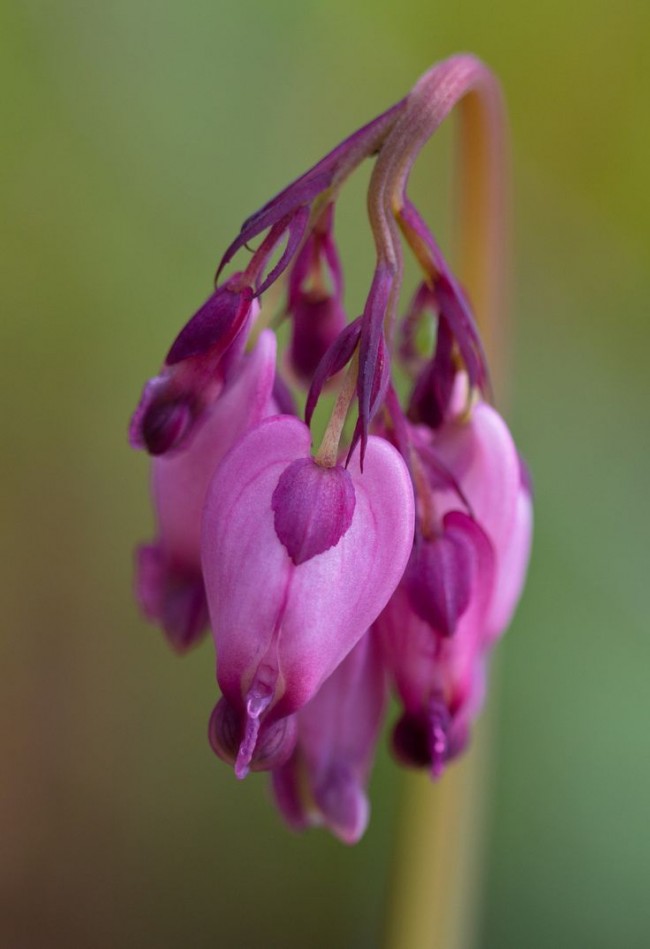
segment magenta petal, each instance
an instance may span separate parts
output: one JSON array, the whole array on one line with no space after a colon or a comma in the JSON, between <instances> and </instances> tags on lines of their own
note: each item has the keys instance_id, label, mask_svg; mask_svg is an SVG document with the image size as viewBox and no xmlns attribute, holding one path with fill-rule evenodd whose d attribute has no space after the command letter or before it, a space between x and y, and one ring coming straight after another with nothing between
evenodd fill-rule
<instances>
[{"instance_id":1,"label":"magenta petal","mask_svg":"<svg viewBox=\"0 0 650 949\"><path fill-rule=\"evenodd\" d=\"M296 460L282 473L272 497L272 505L277 536L286 548L294 564L300 564L336 545L350 527L355 507L355 491L349 471L340 466L325 468L309 458Z\"/></svg>"},{"instance_id":2,"label":"magenta petal","mask_svg":"<svg viewBox=\"0 0 650 949\"><path fill-rule=\"evenodd\" d=\"M407 469L395 449L382 439L369 438L367 468L362 477L356 455L349 468L357 499L351 525L335 547L296 566L275 532L272 498L281 474L296 460L310 458L310 430L295 418L280 416L262 422L237 444L219 467L207 495L203 521L203 567L218 660L218 679L224 696L245 715L246 695L260 683L273 691L273 701L266 714L269 720L287 715L303 706L346 656L380 612L403 573L413 538L413 496Z\"/></svg>"},{"instance_id":3,"label":"magenta petal","mask_svg":"<svg viewBox=\"0 0 650 949\"><path fill-rule=\"evenodd\" d=\"M522 591L526 576L531 549L533 528L533 511L532 500L527 488L522 485L517 498L515 517L510 534L501 544L500 551L499 568L497 572L493 596L486 620L486 635L489 642L499 637L510 623Z\"/></svg>"},{"instance_id":4,"label":"magenta petal","mask_svg":"<svg viewBox=\"0 0 650 949\"><path fill-rule=\"evenodd\" d=\"M360 641L322 686L314 697L298 714L298 743L292 759L273 774L273 787L278 805L288 823L296 829L324 824L340 839L350 844L358 841L368 824L369 806L365 790L386 703L386 680L378 638L372 629Z\"/></svg>"},{"instance_id":5,"label":"magenta petal","mask_svg":"<svg viewBox=\"0 0 650 949\"><path fill-rule=\"evenodd\" d=\"M313 811L314 817L311 816L309 802L305 801L303 790L302 762L295 753L290 759L282 765L273 769L271 774L273 795L279 811L289 827L298 832L305 830L317 820L317 812Z\"/></svg>"},{"instance_id":6,"label":"magenta petal","mask_svg":"<svg viewBox=\"0 0 650 949\"><path fill-rule=\"evenodd\" d=\"M189 445L173 454L154 459L152 465L152 488L157 519L157 538L156 543L139 548L137 556L137 596L147 618L160 623L174 648L182 652L195 642L209 625L201 566L200 538L202 510L208 485L221 459L244 432L276 409L272 397L275 366L275 337L269 330L262 334L254 351L240 361L239 370L223 393L210 408Z\"/></svg>"},{"instance_id":7,"label":"magenta petal","mask_svg":"<svg viewBox=\"0 0 650 949\"><path fill-rule=\"evenodd\" d=\"M202 354L218 345L226 349L244 325L252 304L252 291L250 287L238 288L239 275L218 287L186 324L176 338L167 355L166 364L171 365Z\"/></svg>"},{"instance_id":8,"label":"magenta petal","mask_svg":"<svg viewBox=\"0 0 650 949\"><path fill-rule=\"evenodd\" d=\"M491 541L496 557L496 572L492 603L486 621L485 634L491 642L501 633L510 620L523 585L529 557L532 535L532 506L529 493L523 485L520 460L510 433L504 421L495 410L485 403L480 402L474 407L469 422L452 424L441 429L434 443L436 451L456 477L471 506L473 514ZM457 501L450 492L438 497L439 509L457 506Z\"/></svg>"},{"instance_id":9,"label":"magenta petal","mask_svg":"<svg viewBox=\"0 0 650 949\"><path fill-rule=\"evenodd\" d=\"M199 569L176 564L170 560L161 544L140 545L136 551L136 595L142 611L147 618L160 624L172 648L179 653L183 653L200 641L207 629L209 620L202 575Z\"/></svg>"},{"instance_id":10,"label":"magenta petal","mask_svg":"<svg viewBox=\"0 0 650 949\"><path fill-rule=\"evenodd\" d=\"M405 578L414 610L420 617L428 622L435 631L445 636L453 635L460 617L468 607L474 577L475 559L473 544L474 523L468 516L459 512L446 515L443 534L430 540L417 541Z\"/></svg>"}]
</instances>

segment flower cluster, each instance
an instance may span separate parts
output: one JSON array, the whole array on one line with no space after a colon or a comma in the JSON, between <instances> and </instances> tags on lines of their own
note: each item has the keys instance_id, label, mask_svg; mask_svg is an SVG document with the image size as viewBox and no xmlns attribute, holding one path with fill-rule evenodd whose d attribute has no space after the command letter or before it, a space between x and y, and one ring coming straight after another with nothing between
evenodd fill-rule
<instances>
[{"instance_id":1,"label":"flower cluster","mask_svg":"<svg viewBox=\"0 0 650 949\"><path fill-rule=\"evenodd\" d=\"M367 781L391 688L402 708L391 738L396 757L405 764L427 768L435 779L464 747L483 700L489 651L511 620L525 577L533 526L529 482L507 426L490 403L487 364L471 305L407 192L408 174L419 149L451 108L467 94L495 86L484 65L464 55L433 67L406 98L354 134L246 221L220 261L215 290L175 338L159 374L147 383L130 425L130 443L152 455L152 488L157 521L156 538L136 552L136 591L145 616L161 626L173 648L182 654L212 630L221 695L209 720L209 743L240 779L252 771L270 770L277 807L294 829L322 823L348 844L358 840L368 823ZM343 303L343 271L334 236L334 210L343 183L364 159L376 156L367 204L378 257L363 314L348 321ZM290 322L290 340L282 361L266 310L264 293L284 275L288 278L284 318ZM403 242L416 255L423 279L400 320ZM310 425L325 389L338 392L321 445L314 446ZM222 270L247 247L248 264L221 281ZM430 350L420 344L423 326L436 331ZM302 418L293 400L306 391ZM407 385L395 383L398 366Z\"/></svg>"}]
</instances>

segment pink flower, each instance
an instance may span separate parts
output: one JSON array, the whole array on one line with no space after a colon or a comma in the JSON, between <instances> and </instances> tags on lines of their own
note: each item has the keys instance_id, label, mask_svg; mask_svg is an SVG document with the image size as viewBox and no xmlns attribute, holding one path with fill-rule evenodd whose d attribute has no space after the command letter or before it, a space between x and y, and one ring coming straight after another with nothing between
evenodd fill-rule
<instances>
[{"instance_id":1,"label":"pink flower","mask_svg":"<svg viewBox=\"0 0 650 949\"><path fill-rule=\"evenodd\" d=\"M468 516L454 513L446 515L446 523L456 518L458 531L466 533L469 562L465 565L468 573L467 581L470 592L467 604L450 635L440 632L414 610L407 583L402 583L381 615L376 625L382 640L386 662L405 711L394 730L393 746L398 758L406 764L429 767L433 777L440 777L446 763L466 747L471 722L480 709L484 688L484 652L483 635L486 612L492 591L494 562L492 548L484 533Z\"/></svg>"},{"instance_id":2,"label":"pink flower","mask_svg":"<svg viewBox=\"0 0 650 949\"><path fill-rule=\"evenodd\" d=\"M446 762L463 749L483 700L488 653L494 641L510 622L525 576L532 534L532 508L528 485L522 475L522 466L507 425L494 409L480 399L465 413L466 380L460 373L448 406L447 416L436 431L404 425L404 436L410 441L417 486L418 516L414 547L403 581L377 622L393 682L405 710L394 731L394 748L401 761L430 766L433 776L440 776Z\"/></svg>"},{"instance_id":3,"label":"pink flower","mask_svg":"<svg viewBox=\"0 0 650 949\"><path fill-rule=\"evenodd\" d=\"M241 354L254 313L252 289L236 274L216 290L187 323L171 346L160 374L147 382L130 424L129 436L132 447L146 449L151 455L161 455L178 448L189 438L206 409L219 395L228 377L229 371Z\"/></svg>"},{"instance_id":4,"label":"pink flower","mask_svg":"<svg viewBox=\"0 0 650 949\"><path fill-rule=\"evenodd\" d=\"M272 395L274 385L276 346L274 333L264 331L252 353L242 357L235 373L220 395L207 410L188 447L154 459L152 463L152 489L157 519L157 538L153 543L140 546L137 551L136 592L144 613L148 618L161 624L172 646L180 653L198 641L209 623L201 563L201 521L206 492L213 475L222 458L245 432L276 409Z\"/></svg>"},{"instance_id":5,"label":"pink flower","mask_svg":"<svg viewBox=\"0 0 650 949\"><path fill-rule=\"evenodd\" d=\"M217 654L218 680L224 697L211 727L212 744L221 756L235 763L236 773L242 778L250 767L276 767L293 749L287 719L309 701L373 623L399 581L409 555L413 534L413 495L407 470L397 451L383 439L369 438L363 476L356 453L349 467L321 468L310 458L311 436L308 427L293 417L279 416L262 422L237 444L218 468L208 492L203 520L203 569Z\"/></svg>"},{"instance_id":6,"label":"pink flower","mask_svg":"<svg viewBox=\"0 0 650 949\"><path fill-rule=\"evenodd\" d=\"M324 824L345 843L356 843L366 830L370 810L366 789L387 697L386 676L377 635L372 629L363 637L312 698L297 714L297 744L290 759L272 772L273 789L279 809L290 826L297 830Z\"/></svg>"},{"instance_id":7,"label":"pink flower","mask_svg":"<svg viewBox=\"0 0 650 949\"><path fill-rule=\"evenodd\" d=\"M214 292L179 332L158 375L146 384L130 425L130 443L154 455L152 477L157 536L137 550L137 595L145 615L162 626L173 647L181 653L212 627L221 695L210 717L209 741L240 779L253 770L270 770L278 808L293 828L322 824L349 844L362 836L370 813L366 788L390 684L403 708L392 736L399 761L428 768L435 779L465 746L483 700L490 651L512 618L525 579L532 535L532 503L528 479L507 426L488 401L489 369L470 299L408 194L409 175L420 149L457 102L472 93L461 145L479 147L458 164L478 177L461 202L464 221L476 218L475 237L489 235L482 259L477 246L462 263L489 323L498 295L500 108L499 88L487 69L472 56L456 56L432 68L405 98L354 133L245 220L220 260ZM346 323L341 262L332 231L336 202L349 176L366 160L374 160L366 205L376 253L361 314ZM243 355L257 314L265 327L285 315L291 322L286 350L276 370L276 336L264 329L253 352ZM406 248L412 252L419 271L406 315L399 315ZM312 447L312 422L326 390L337 390L320 445ZM264 305L266 291L284 276L287 280L286 312ZM411 388L401 405L392 374L396 358ZM308 389L302 423L290 385ZM218 281L236 254L243 268Z\"/></svg>"}]
</instances>

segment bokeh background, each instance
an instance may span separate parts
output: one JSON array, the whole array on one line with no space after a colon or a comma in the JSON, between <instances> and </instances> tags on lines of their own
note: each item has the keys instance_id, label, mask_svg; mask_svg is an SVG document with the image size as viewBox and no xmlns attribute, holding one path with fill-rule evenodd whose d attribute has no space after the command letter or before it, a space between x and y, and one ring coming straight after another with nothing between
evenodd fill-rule
<instances>
[{"instance_id":1,"label":"bokeh background","mask_svg":"<svg viewBox=\"0 0 650 949\"><path fill-rule=\"evenodd\" d=\"M178 327L209 291L215 262L246 216L352 130L404 94L430 63L462 48L479 53L502 78L509 105L514 146L515 270L510 423L536 478L537 530L530 582L514 626L500 648L478 949L645 948L650 944L650 822L648 549L650 214L650 5L644 0L550 0L528 5L511 0L324 2L193 0L5 0L0 11L2 264L2 528L0 945L6 949L186 947L377 947L380 942L401 776L382 750L372 785L373 820L365 841L351 851L319 831L298 839L281 827L260 777L238 784L208 749L204 731L216 695L210 644L180 662L138 615L131 598L131 548L151 533L146 459L127 450L124 428L144 379L153 373ZM372 269L372 246L364 226L363 171L338 216L351 313L360 307ZM448 227L449 134L426 151L419 179L426 213L445 238Z\"/></svg>"}]
</instances>

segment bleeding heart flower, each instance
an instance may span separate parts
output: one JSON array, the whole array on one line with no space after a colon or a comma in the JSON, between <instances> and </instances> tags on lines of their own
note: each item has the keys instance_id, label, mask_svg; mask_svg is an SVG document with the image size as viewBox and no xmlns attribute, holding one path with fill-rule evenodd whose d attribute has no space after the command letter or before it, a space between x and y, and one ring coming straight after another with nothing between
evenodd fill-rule
<instances>
[{"instance_id":1,"label":"bleeding heart flower","mask_svg":"<svg viewBox=\"0 0 650 949\"><path fill-rule=\"evenodd\" d=\"M403 573L412 546L414 509L411 484L405 465L396 450L382 438L370 437L362 476L356 452L348 468L320 468L310 457L311 437L308 427L294 417L280 416L262 422L237 444L218 468L208 492L203 518L203 569L217 654L217 672L224 699L235 713L239 726L225 729L212 741L221 756L235 763L236 774L242 778L257 760L257 749L262 747L267 762L265 731L303 707L358 642L385 605ZM302 494L292 497L287 485L299 488Z\"/></svg>"},{"instance_id":2,"label":"bleeding heart flower","mask_svg":"<svg viewBox=\"0 0 650 949\"><path fill-rule=\"evenodd\" d=\"M187 448L152 460L152 488L158 525L157 538L153 543L140 546L136 554L137 567L136 586L138 598L146 616L160 623L173 647L181 653L200 639L208 624L208 615L201 564L201 519L207 488L221 459L247 430L275 411L273 396L276 352L275 335L264 330L253 352L242 358L225 389L208 410Z\"/></svg>"}]
</instances>

